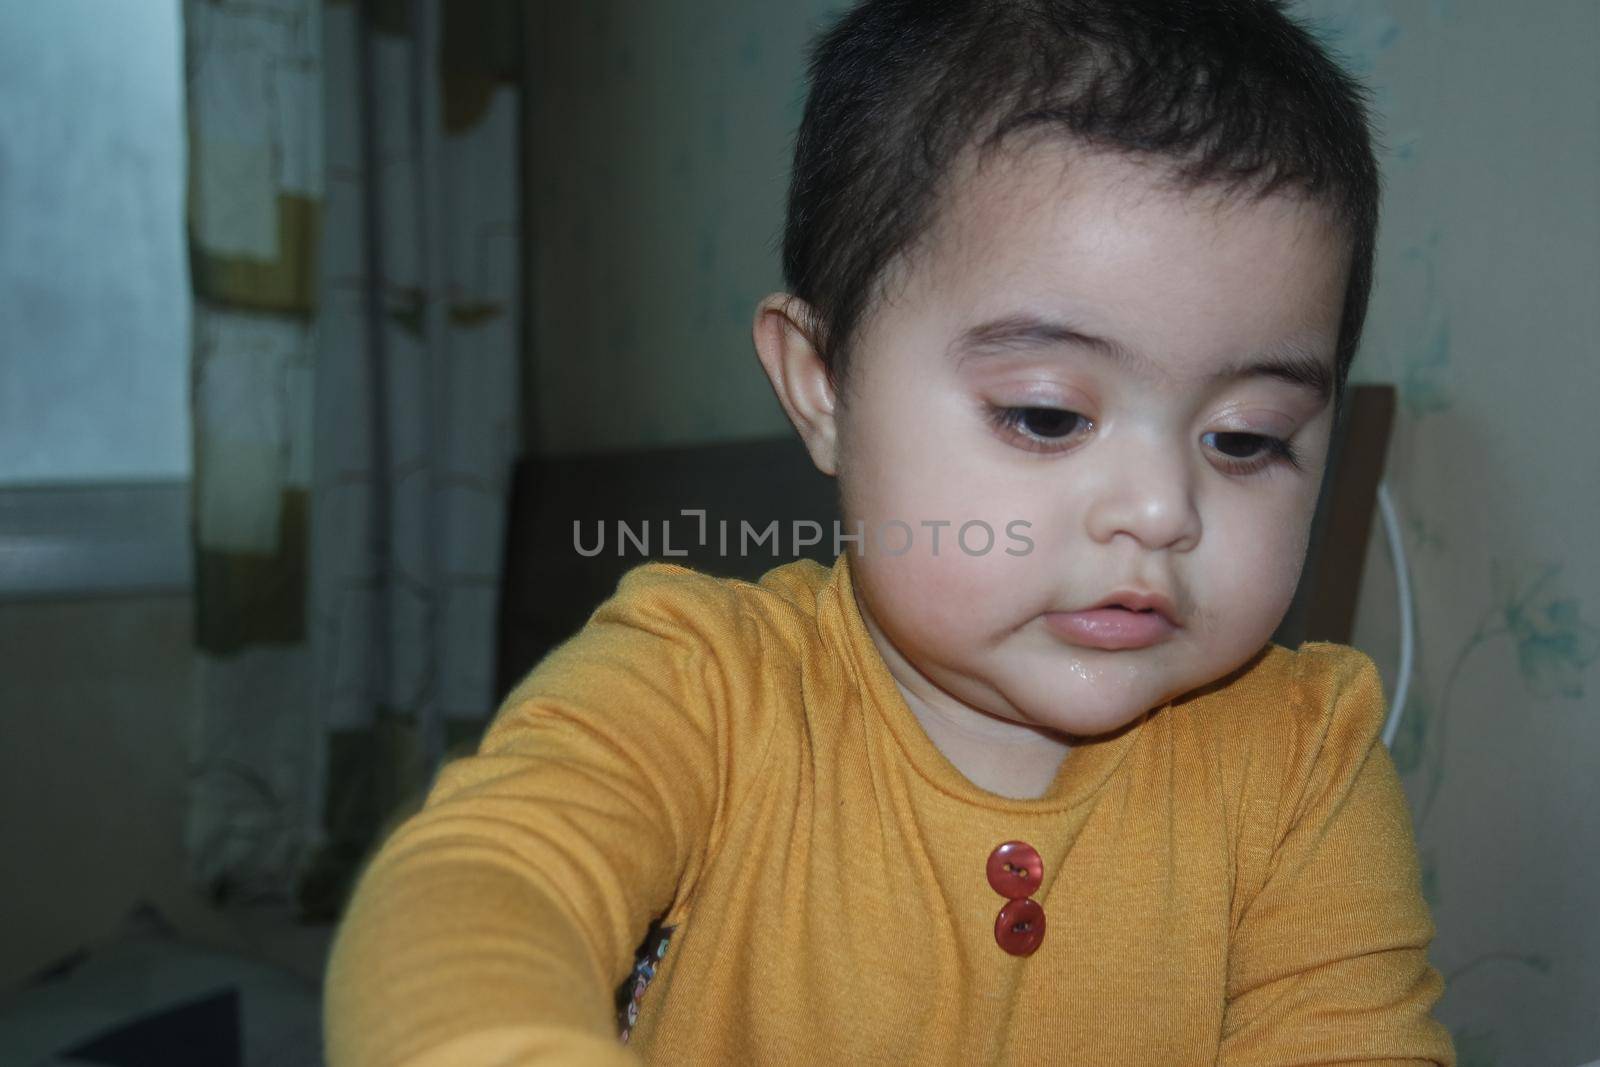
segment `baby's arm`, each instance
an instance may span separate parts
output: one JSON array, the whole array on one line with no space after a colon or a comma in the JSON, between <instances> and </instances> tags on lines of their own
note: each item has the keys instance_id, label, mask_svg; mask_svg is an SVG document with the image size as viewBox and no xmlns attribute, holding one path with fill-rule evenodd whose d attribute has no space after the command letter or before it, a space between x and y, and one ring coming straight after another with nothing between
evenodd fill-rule
<instances>
[{"instance_id":1,"label":"baby's arm","mask_svg":"<svg viewBox=\"0 0 1600 1067\"><path fill-rule=\"evenodd\" d=\"M334 1067L554 1062L604 1065L639 1062L618 1042L613 997L651 920L662 914L697 874L725 795L720 750L729 740L721 713L728 674L709 666L705 645L666 580L631 576L578 637L554 651L501 708L477 755L444 767L424 807L385 843L359 881L332 949L325 999L327 1061Z\"/></svg>"},{"instance_id":2,"label":"baby's arm","mask_svg":"<svg viewBox=\"0 0 1600 1067\"><path fill-rule=\"evenodd\" d=\"M1263 886L1246 907L1233 938L1219 1067L1361 1063L1454 1065L1450 1035L1429 1013L1444 989L1442 979L1426 958L1435 929L1422 892L1412 825L1396 770L1379 737L1384 715L1382 688L1376 669L1363 653L1328 645L1307 662L1284 768L1282 798Z\"/></svg>"}]
</instances>

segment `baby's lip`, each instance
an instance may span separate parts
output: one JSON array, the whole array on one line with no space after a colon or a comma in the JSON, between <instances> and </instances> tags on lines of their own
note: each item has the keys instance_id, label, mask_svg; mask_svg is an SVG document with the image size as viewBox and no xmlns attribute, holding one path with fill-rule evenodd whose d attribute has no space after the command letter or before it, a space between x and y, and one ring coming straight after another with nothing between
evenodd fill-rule
<instances>
[{"instance_id":1,"label":"baby's lip","mask_svg":"<svg viewBox=\"0 0 1600 1067\"><path fill-rule=\"evenodd\" d=\"M1072 612L1052 612L1044 615L1044 622L1050 631L1073 645L1112 651L1146 648L1171 638L1178 628L1158 610L1134 611L1115 606L1104 606Z\"/></svg>"},{"instance_id":2,"label":"baby's lip","mask_svg":"<svg viewBox=\"0 0 1600 1067\"><path fill-rule=\"evenodd\" d=\"M1178 625L1176 611L1170 599L1160 593L1146 591L1125 589L1111 593L1089 607L1078 610L1087 611L1113 607L1120 607L1135 611L1153 611L1161 615L1174 626Z\"/></svg>"}]
</instances>

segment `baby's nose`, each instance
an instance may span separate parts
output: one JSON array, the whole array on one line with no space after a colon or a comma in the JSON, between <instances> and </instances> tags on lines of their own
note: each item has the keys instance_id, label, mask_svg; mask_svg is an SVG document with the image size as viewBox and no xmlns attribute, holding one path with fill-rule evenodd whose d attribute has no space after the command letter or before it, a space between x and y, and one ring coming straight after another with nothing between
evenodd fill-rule
<instances>
[{"instance_id":1,"label":"baby's nose","mask_svg":"<svg viewBox=\"0 0 1600 1067\"><path fill-rule=\"evenodd\" d=\"M1126 449L1115 461L1109 448L1104 451L1106 466L1094 486L1085 517L1088 535L1097 542L1108 543L1119 535L1131 537L1147 549L1185 551L1199 542L1200 519L1195 500L1194 475L1186 458L1150 448Z\"/></svg>"}]
</instances>

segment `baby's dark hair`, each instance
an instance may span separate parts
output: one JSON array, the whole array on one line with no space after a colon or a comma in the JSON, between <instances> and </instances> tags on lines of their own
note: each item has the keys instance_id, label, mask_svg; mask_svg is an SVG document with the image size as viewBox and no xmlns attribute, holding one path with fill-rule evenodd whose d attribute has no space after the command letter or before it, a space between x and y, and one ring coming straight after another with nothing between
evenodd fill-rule
<instances>
[{"instance_id":1,"label":"baby's dark hair","mask_svg":"<svg viewBox=\"0 0 1600 1067\"><path fill-rule=\"evenodd\" d=\"M930 230L944 182L965 151L984 158L1018 134L1048 137L1161 162L1165 180L1184 192L1210 187L1251 199L1289 191L1324 204L1350 240L1351 262L1336 351L1337 410L1367 312L1381 185L1368 120L1368 94L1276 0L862 0L816 40L809 61L810 90L796 140L782 251L785 285L815 310L814 339L836 387L845 380L853 340L879 295L888 266Z\"/></svg>"}]
</instances>

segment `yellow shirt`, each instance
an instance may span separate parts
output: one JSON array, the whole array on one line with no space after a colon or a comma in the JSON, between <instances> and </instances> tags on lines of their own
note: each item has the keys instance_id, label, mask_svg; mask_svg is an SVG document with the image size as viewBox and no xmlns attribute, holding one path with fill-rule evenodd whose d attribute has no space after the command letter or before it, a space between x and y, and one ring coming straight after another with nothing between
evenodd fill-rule
<instances>
[{"instance_id":1,"label":"yellow shirt","mask_svg":"<svg viewBox=\"0 0 1600 1067\"><path fill-rule=\"evenodd\" d=\"M326 984L327 1053L331 1066L545 1063L888 1064L1290 1065L1338 1062L1454 1064L1450 1034L1429 1015L1444 986L1425 954L1435 931L1421 889L1410 815L1380 732L1384 707L1378 672L1363 653L1337 644L1269 645L1235 674L1145 714L1126 729L1072 747L1045 796L1011 800L973 786L930 742L901 696L857 612L847 553L830 569L807 560L773 569L757 584L717 579L676 565L646 564L631 571L582 632L552 652L505 702L475 755L443 767L423 810L395 831L363 873L337 935ZM1019 839L1038 852L1045 935L1031 956L1011 955L996 940L1001 897L985 873L996 846ZM635 960L652 920L671 934ZM625 1045L618 1038L618 1006L637 1015Z\"/></svg>"}]
</instances>

